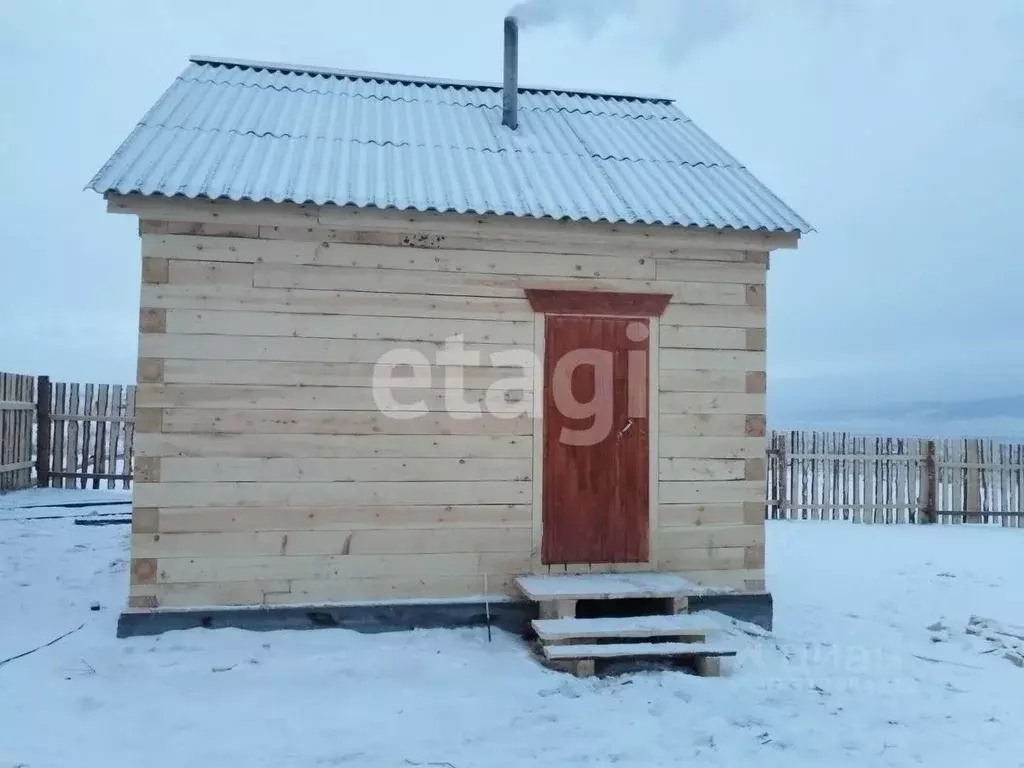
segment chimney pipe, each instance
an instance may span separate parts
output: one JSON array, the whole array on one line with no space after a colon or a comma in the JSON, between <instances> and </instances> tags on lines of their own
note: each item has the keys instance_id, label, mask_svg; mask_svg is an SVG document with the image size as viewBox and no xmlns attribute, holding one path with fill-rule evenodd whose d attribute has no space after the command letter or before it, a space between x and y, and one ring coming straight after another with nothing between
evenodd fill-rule
<instances>
[{"instance_id":1,"label":"chimney pipe","mask_svg":"<svg viewBox=\"0 0 1024 768\"><path fill-rule=\"evenodd\" d=\"M513 130L517 129L518 121L518 21L515 16L507 16L504 21L504 68L503 91L503 124Z\"/></svg>"}]
</instances>

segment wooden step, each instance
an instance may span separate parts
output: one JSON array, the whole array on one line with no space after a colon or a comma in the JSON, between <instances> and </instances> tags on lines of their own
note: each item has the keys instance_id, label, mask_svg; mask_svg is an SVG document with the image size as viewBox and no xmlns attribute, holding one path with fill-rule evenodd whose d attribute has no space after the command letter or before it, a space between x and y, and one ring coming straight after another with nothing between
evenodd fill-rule
<instances>
[{"instance_id":1,"label":"wooden step","mask_svg":"<svg viewBox=\"0 0 1024 768\"><path fill-rule=\"evenodd\" d=\"M667 637L690 638L701 641L714 630L705 626L695 617L683 614L614 618L578 619L571 618L542 620L534 620L531 625L541 641L552 641L576 639L632 638Z\"/></svg>"},{"instance_id":2,"label":"wooden step","mask_svg":"<svg viewBox=\"0 0 1024 768\"><path fill-rule=\"evenodd\" d=\"M553 660L631 658L703 657L732 657L737 655L735 650L730 650L719 645L703 643L633 643L629 644L589 644L544 646L543 651L546 658Z\"/></svg>"},{"instance_id":3,"label":"wooden step","mask_svg":"<svg viewBox=\"0 0 1024 768\"><path fill-rule=\"evenodd\" d=\"M703 594L706 590L678 575L669 573L637 572L638 573L569 575L550 576L542 575L519 576L516 581L518 588L528 599L538 602L546 602L562 600L595 600L661 598L672 598Z\"/></svg>"},{"instance_id":4,"label":"wooden step","mask_svg":"<svg viewBox=\"0 0 1024 768\"><path fill-rule=\"evenodd\" d=\"M627 660L676 658L686 660L701 677L715 677L721 674L720 658L735 656L736 651L705 643L669 643L661 643L553 645L543 647L544 654L551 666L571 673L579 677L587 677L595 674L596 660Z\"/></svg>"}]
</instances>

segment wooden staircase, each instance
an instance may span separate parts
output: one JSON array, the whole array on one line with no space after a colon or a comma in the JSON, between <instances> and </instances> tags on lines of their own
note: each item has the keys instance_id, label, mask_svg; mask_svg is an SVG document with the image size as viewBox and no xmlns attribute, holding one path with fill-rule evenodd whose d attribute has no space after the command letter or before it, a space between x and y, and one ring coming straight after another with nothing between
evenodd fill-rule
<instances>
[{"instance_id":1,"label":"wooden staircase","mask_svg":"<svg viewBox=\"0 0 1024 768\"><path fill-rule=\"evenodd\" d=\"M656 659L685 661L701 676L720 675L720 658L737 655L735 651L707 641L707 636L715 631L688 614L690 596L696 594L694 584L672 574L630 573L551 576L525 576L517 578L517 586L525 597L538 603L540 618L531 623L541 644L544 657L550 666L583 677L593 675L598 661ZM641 600L656 613L652 615L620 616L614 601ZM589 608L614 615L595 618L579 618L576 613L581 601L586 601Z\"/></svg>"}]
</instances>

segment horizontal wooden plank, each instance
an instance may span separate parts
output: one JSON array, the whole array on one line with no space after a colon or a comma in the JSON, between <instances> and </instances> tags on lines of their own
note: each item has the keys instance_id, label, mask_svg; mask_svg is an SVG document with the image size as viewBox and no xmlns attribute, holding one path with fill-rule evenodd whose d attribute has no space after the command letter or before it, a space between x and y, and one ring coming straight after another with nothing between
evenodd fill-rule
<instances>
[{"instance_id":1,"label":"horizontal wooden plank","mask_svg":"<svg viewBox=\"0 0 1024 768\"><path fill-rule=\"evenodd\" d=\"M35 402L18 401L10 400L0 400L0 411L17 411L34 410L36 406Z\"/></svg>"},{"instance_id":2,"label":"horizontal wooden plank","mask_svg":"<svg viewBox=\"0 0 1024 768\"><path fill-rule=\"evenodd\" d=\"M162 482L271 482L280 483L386 481L429 481L528 480L532 475L532 458L386 458L190 458L169 457L161 459L160 478Z\"/></svg>"},{"instance_id":3,"label":"horizontal wooden plank","mask_svg":"<svg viewBox=\"0 0 1024 768\"><path fill-rule=\"evenodd\" d=\"M387 356L396 364L400 361L415 365L436 365L447 347L441 342L397 342L339 339L320 339L250 336L161 334L140 334L139 357L217 360L259 360L289 362L375 363ZM532 345L484 344L465 344L466 352L479 352L478 359L466 359L465 367L509 366L512 362L506 355L511 351L527 365L532 359Z\"/></svg>"},{"instance_id":4,"label":"horizontal wooden plank","mask_svg":"<svg viewBox=\"0 0 1024 768\"><path fill-rule=\"evenodd\" d=\"M295 362L167 359L163 361L162 382L168 384L214 384L367 387L371 386L376 364L369 363ZM461 377L461 385L469 389L486 389L499 382L524 375L523 368L509 367L466 367L457 372ZM420 366L403 367L395 373L430 382L431 386L441 388L457 385L456 371L440 366Z\"/></svg>"},{"instance_id":5,"label":"horizontal wooden plank","mask_svg":"<svg viewBox=\"0 0 1024 768\"><path fill-rule=\"evenodd\" d=\"M524 296L513 298L493 298L462 296L419 296L411 294L260 288L225 285L202 285L186 286L147 284L142 287L141 306L154 308L241 311L364 316L533 321L534 314Z\"/></svg>"},{"instance_id":6,"label":"horizontal wooden plank","mask_svg":"<svg viewBox=\"0 0 1024 768\"><path fill-rule=\"evenodd\" d=\"M763 481L734 480L730 481L659 482L659 501L663 504L686 504L690 503L703 504L737 503L763 501L765 497L765 486Z\"/></svg>"},{"instance_id":7,"label":"horizontal wooden plank","mask_svg":"<svg viewBox=\"0 0 1024 768\"><path fill-rule=\"evenodd\" d=\"M253 284L257 287L314 290L341 290L361 292L454 296L469 296L517 298L523 295L523 288L538 288L558 290L618 291L636 293L671 293L675 302L702 304L746 306L747 300L746 286L741 284L586 278L550 278L440 273L429 271L403 271L332 267L255 265Z\"/></svg>"},{"instance_id":8,"label":"horizontal wooden plank","mask_svg":"<svg viewBox=\"0 0 1024 768\"><path fill-rule=\"evenodd\" d=\"M686 458L659 458L659 480L664 481L728 480L740 480L745 479L745 460Z\"/></svg>"},{"instance_id":9,"label":"horizontal wooden plank","mask_svg":"<svg viewBox=\"0 0 1024 768\"><path fill-rule=\"evenodd\" d=\"M433 576L417 578L390 577L382 578L352 578L316 580L310 581L292 580L289 592L268 595L267 604L311 603L349 601L376 601L475 597L485 594L485 586L482 574L465 576ZM512 594L515 574L500 574L492 571L488 573L486 581L488 593L493 596L508 596Z\"/></svg>"},{"instance_id":10,"label":"horizontal wooden plank","mask_svg":"<svg viewBox=\"0 0 1024 768\"><path fill-rule=\"evenodd\" d=\"M133 557L154 558L177 557L208 558L339 555L446 554L511 553L529 554L531 547L531 530L524 528L507 528L407 529L389 528L344 530L176 533L134 534L131 540Z\"/></svg>"},{"instance_id":11,"label":"horizontal wooden plank","mask_svg":"<svg viewBox=\"0 0 1024 768\"><path fill-rule=\"evenodd\" d=\"M264 230L276 226L308 228L323 227L339 230L362 230L397 233L401 238L413 240L433 234L443 238L462 236L483 240L507 238L542 242L549 251L555 246L566 247L575 243L588 246L649 249L720 248L739 250L766 250L796 247L800 234L730 231L711 228L682 228L637 224L534 220L507 216L379 210L325 205L198 199L182 200L132 194L108 196L108 211L120 213L131 213L149 219L228 224L258 224L263 237Z\"/></svg>"},{"instance_id":12,"label":"horizontal wooden plank","mask_svg":"<svg viewBox=\"0 0 1024 768\"><path fill-rule=\"evenodd\" d=\"M671 657L684 658L707 658L730 657L738 654L735 650L718 645L695 642L675 642L639 643L578 644L543 645L544 657L554 661L560 661L576 659L646 659Z\"/></svg>"},{"instance_id":13,"label":"horizontal wooden plank","mask_svg":"<svg viewBox=\"0 0 1024 768\"><path fill-rule=\"evenodd\" d=\"M325 531L394 528L413 529L450 528L529 528L531 523L530 507L526 505L379 505L375 506L319 507L243 507L166 508L158 510L157 532L280 531L306 530Z\"/></svg>"},{"instance_id":14,"label":"horizontal wooden plank","mask_svg":"<svg viewBox=\"0 0 1024 768\"><path fill-rule=\"evenodd\" d=\"M412 322L409 318L273 313L254 311L232 311L172 309L166 313L166 331L173 334L212 334L230 336L250 336L397 341L424 341L439 342L460 337L467 343L526 345L532 344L534 332L534 319L515 321L489 321L422 318Z\"/></svg>"},{"instance_id":15,"label":"horizontal wooden plank","mask_svg":"<svg viewBox=\"0 0 1024 768\"><path fill-rule=\"evenodd\" d=\"M762 594L764 590L765 573L763 568L737 570L731 569L709 570L688 569L678 569L689 579L704 586L734 589L743 592L751 592Z\"/></svg>"},{"instance_id":16,"label":"horizontal wooden plank","mask_svg":"<svg viewBox=\"0 0 1024 768\"><path fill-rule=\"evenodd\" d=\"M725 393L729 392L742 393L747 392L747 374L742 371L688 370L660 370L659 375L659 391L664 392L696 392Z\"/></svg>"},{"instance_id":17,"label":"horizontal wooden plank","mask_svg":"<svg viewBox=\"0 0 1024 768\"><path fill-rule=\"evenodd\" d=\"M665 260L658 259L657 264L657 280L758 284L766 283L767 271L765 264L749 263L736 263L697 261Z\"/></svg>"},{"instance_id":18,"label":"horizontal wooden plank","mask_svg":"<svg viewBox=\"0 0 1024 768\"><path fill-rule=\"evenodd\" d=\"M659 529L684 528L753 524L763 519L763 509L759 519L751 514L742 502L731 504L660 504L658 514Z\"/></svg>"},{"instance_id":19,"label":"horizontal wooden plank","mask_svg":"<svg viewBox=\"0 0 1024 768\"><path fill-rule=\"evenodd\" d=\"M134 422L134 417L119 417L106 415L86 414L72 414L57 413L49 415L50 421L90 422L125 423L130 423Z\"/></svg>"},{"instance_id":20,"label":"horizontal wooden plank","mask_svg":"<svg viewBox=\"0 0 1024 768\"><path fill-rule=\"evenodd\" d=\"M681 327L716 327L765 329L767 324L767 316L765 307L747 306L725 306L682 304L670 304L662 318L662 328Z\"/></svg>"},{"instance_id":21,"label":"horizontal wooden plank","mask_svg":"<svg viewBox=\"0 0 1024 768\"><path fill-rule=\"evenodd\" d=\"M208 262L198 262L175 260L168 260L168 283L175 285L201 285L216 284L252 287L254 283L254 266L249 264L231 264Z\"/></svg>"},{"instance_id":22,"label":"horizontal wooden plank","mask_svg":"<svg viewBox=\"0 0 1024 768\"><path fill-rule=\"evenodd\" d=\"M32 459L27 461L17 462L0 465L0 474L17 471L33 467L35 466L35 462Z\"/></svg>"},{"instance_id":23,"label":"horizontal wooden plank","mask_svg":"<svg viewBox=\"0 0 1024 768\"><path fill-rule=\"evenodd\" d=\"M696 548L678 549L659 549L655 555L658 569L678 571L739 571L745 569L745 547L722 547L712 550L708 550Z\"/></svg>"},{"instance_id":24,"label":"horizontal wooden plank","mask_svg":"<svg viewBox=\"0 0 1024 768\"><path fill-rule=\"evenodd\" d=\"M268 594L286 593L290 590L291 582L284 580L261 580L245 582L168 584L131 585L130 598L135 599L145 596L153 598L156 607L165 608L236 606L255 606L264 604Z\"/></svg>"},{"instance_id":25,"label":"horizontal wooden plank","mask_svg":"<svg viewBox=\"0 0 1024 768\"><path fill-rule=\"evenodd\" d=\"M506 553L477 553L470 554L365 555L236 557L232 558L209 557L196 559L184 558L162 558L158 560L158 583L255 581L262 580L322 580L348 578L463 576L512 573L529 568L529 557Z\"/></svg>"},{"instance_id":26,"label":"horizontal wooden plank","mask_svg":"<svg viewBox=\"0 0 1024 768\"><path fill-rule=\"evenodd\" d=\"M700 393L682 393L670 392L660 394L658 401L659 411L663 414L764 414L766 410L766 396L762 394L749 394L727 393L716 394Z\"/></svg>"},{"instance_id":27,"label":"horizontal wooden plank","mask_svg":"<svg viewBox=\"0 0 1024 768\"><path fill-rule=\"evenodd\" d=\"M162 433L272 434L319 435L483 435L520 436L533 434L534 418L523 416L509 419L486 413L471 419L459 419L448 413L423 414L414 419L398 419L378 411L319 411L173 408L162 410Z\"/></svg>"},{"instance_id":28,"label":"horizontal wooden plank","mask_svg":"<svg viewBox=\"0 0 1024 768\"><path fill-rule=\"evenodd\" d=\"M655 260L634 256L577 255L507 251L498 253L492 251L440 248L427 249L371 244L297 240L157 235L143 235L143 256L173 259L300 266L304 265L389 270L410 270L483 274L609 278L655 279ZM711 270L709 282L726 282ZM742 282L746 273L741 271L733 282Z\"/></svg>"},{"instance_id":29,"label":"horizontal wooden plank","mask_svg":"<svg viewBox=\"0 0 1024 768\"><path fill-rule=\"evenodd\" d=\"M348 387L201 385L139 384L137 391L137 407L210 409L352 411L363 412L377 409L384 415L415 417L417 408L423 412L461 413L466 415L532 413L534 406L532 392L496 389L488 390L427 389L405 386L396 381L390 388L382 384L379 389ZM520 382L532 388L534 382L531 378Z\"/></svg>"},{"instance_id":30,"label":"horizontal wooden plank","mask_svg":"<svg viewBox=\"0 0 1024 768\"><path fill-rule=\"evenodd\" d=\"M381 601L423 598L461 598L482 595L484 591L483 578L478 575L465 576L416 578L389 577L381 578L345 578L310 581L267 580L246 582L159 584L133 586L131 593L134 600L148 595L160 608L168 608L310 603L335 603L349 601ZM488 587L491 595L497 597L511 594L514 575L489 574Z\"/></svg>"},{"instance_id":31,"label":"horizontal wooden plank","mask_svg":"<svg viewBox=\"0 0 1024 768\"><path fill-rule=\"evenodd\" d=\"M731 459L764 458L768 444L766 438L758 437L679 437L662 433L659 438L659 457L664 458Z\"/></svg>"},{"instance_id":32,"label":"horizontal wooden plank","mask_svg":"<svg viewBox=\"0 0 1024 768\"><path fill-rule=\"evenodd\" d=\"M659 331L659 342L662 348L686 349L733 350L747 350L747 329L739 328L706 327L694 326L660 326Z\"/></svg>"},{"instance_id":33,"label":"horizontal wooden plank","mask_svg":"<svg viewBox=\"0 0 1024 768\"><path fill-rule=\"evenodd\" d=\"M532 456L532 440L528 437L496 435L441 436L423 435L382 435L224 434L170 434L148 433L134 436L137 455L152 457L193 457L205 459L224 457L253 458L362 458L385 459L443 458L524 458Z\"/></svg>"},{"instance_id":34,"label":"horizontal wooden plank","mask_svg":"<svg viewBox=\"0 0 1024 768\"><path fill-rule=\"evenodd\" d=\"M261 239L360 244L428 250L477 251L508 253L517 252L557 256L578 254L600 256L632 256L638 258L678 261L718 261L742 263L751 261L751 252L742 249L752 242L734 239L728 243L718 240L696 237L690 233L672 240L624 239L614 236L582 242L563 235L555 239L541 239L525 236L521 230L518 235L502 236L490 231L486 234L437 234L419 230L375 231L367 229L308 227L263 226L258 230ZM759 241L756 248L764 248L765 244Z\"/></svg>"},{"instance_id":35,"label":"horizontal wooden plank","mask_svg":"<svg viewBox=\"0 0 1024 768\"><path fill-rule=\"evenodd\" d=\"M661 349L659 358L662 370L712 370L735 371L766 371L766 355L764 351L728 351Z\"/></svg>"},{"instance_id":36,"label":"horizontal wooden plank","mask_svg":"<svg viewBox=\"0 0 1024 768\"><path fill-rule=\"evenodd\" d=\"M439 504L464 505L497 504L521 504L530 502L532 482L487 481L475 482L393 482L336 482L284 483L217 482L207 483L135 483L133 502L140 507L267 506L307 506Z\"/></svg>"},{"instance_id":37,"label":"horizontal wooden plank","mask_svg":"<svg viewBox=\"0 0 1024 768\"><path fill-rule=\"evenodd\" d=\"M537 253L508 251L499 253L473 250L437 249L433 252L441 272L473 273L552 277L580 277L600 279L630 279L653 280L656 275L656 265L653 259L629 255L588 255L553 253ZM395 249L402 253L407 253L407 249ZM340 246L347 250L352 246Z\"/></svg>"},{"instance_id":38,"label":"horizontal wooden plank","mask_svg":"<svg viewBox=\"0 0 1024 768\"><path fill-rule=\"evenodd\" d=\"M258 226L255 237L232 237L185 233L154 233L141 235L141 248L143 257L162 258L172 260L204 262L302 264L315 262L320 243L307 241L303 242L273 241L258 239Z\"/></svg>"},{"instance_id":39,"label":"horizontal wooden plank","mask_svg":"<svg viewBox=\"0 0 1024 768\"><path fill-rule=\"evenodd\" d=\"M531 625L538 638L544 642L577 639L609 639L622 638L687 637L700 642L714 631L709 624L687 614L619 618L618 617L585 619L573 618L532 620Z\"/></svg>"},{"instance_id":40,"label":"horizontal wooden plank","mask_svg":"<svg viewBox=\"0 0 1024 768\"><path fill-rule=\"evenodd\" d=\"M693 437L746 437L746 416L735 414L662 414L659 418L659 445L667 438L678 437L688 438Z\"/></svg>"},{"instance_id":41,"label":"horizontal wooden plank","mask_svg":"<svg viewBox=\"0 0 1024 768\"><path fill-rule=\"evenodd\" d=\"M656 550L660 553L670 553L686 550L702 550L711 553L721 548L740 548L765 544L765 526L761 525L704 526L687 529L665 529L659 532L655 545ZM704 570L698 566L689 566L699 570ZM741 563L738 568L744 567Z\"/></svg>"},{"instance_id":42,"label":"horizontal wooden plank","mask_svg":"<svg viewBox=\"0 0 1024 768\"><path fill-rule=\"evenodd\" d=\"M530 528L532 519L531 507L527 505L417 505L300 507L296 506L260 507L166 507L158 510L156 532L280 531L301 530L321 531L396 528L422 529L430 528Z\"/></svg>"}]
</instances>

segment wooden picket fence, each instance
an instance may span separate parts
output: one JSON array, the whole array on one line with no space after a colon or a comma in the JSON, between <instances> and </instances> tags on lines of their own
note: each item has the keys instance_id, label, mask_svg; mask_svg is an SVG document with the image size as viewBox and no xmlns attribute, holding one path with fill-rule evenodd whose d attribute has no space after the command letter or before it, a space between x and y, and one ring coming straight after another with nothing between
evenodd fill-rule
<instances>
[{"instance_id":1,"label":"wooden picket fence","mask_svg":"<svg viewBox=\"0 0 1024 768\"><path fill-rule=\"evenodd\" d=\"M51 382L49 378L0 373L0 491L20 490L32 486L66 488L130 488L134 458L134 431L135 387L131 385L90 384Z\"/></svg>"},{"instance_id":2,"label":"wooden picket fence","mask_svg":"<svg viewBox=\"0 0 1024 768\"><path fill-rule=\"evenodd\" d=\"M767 519L838 520L867 523L976 523L1024 528L1024 445L979 439L941 439L855 436L844 432L771 432L767 454ZM50 382L49 378L0 373L0 492L35 486L66 488L129 488L133 474L135 386Z\"/></svg>"},{"instance_id":3,"label":"wooden picket fence","mask_svg":"<svg viewBox=\"0 0 1024 768\"><path fill-rule=\"evenodd\" d=\"M1024 445L969 438L948 439L867 437L828 432L774 432L770 435L768 455L768 519L841 520L866 523L962 523L993 524L1005 527L1024 527Z\"/></svg>"},{"instance_id":4,"label":"wooden picket fence","mask_svg":"<svg viewBox=\"0 0 1024 768\"><path fill-rule=\"evenodd\" d=\"M0 492L20 489L33 485L32 472L34 464L34 435L36 400L36 377L0 372Z\"/></svg>"},{"instance_id":5,"label":"wooden picket fence","mask_svg":"<svg viewBox=\"0 0 1024 768\"><path fill-rule=\"evenodd\" d=\"M47 377L39 377L37 419L39 441L36 465L37 484L42 487L85 488L129 488L132 477L134 431L135 387L105 384L51 383Z\"/></svg>"}]
</instances>

